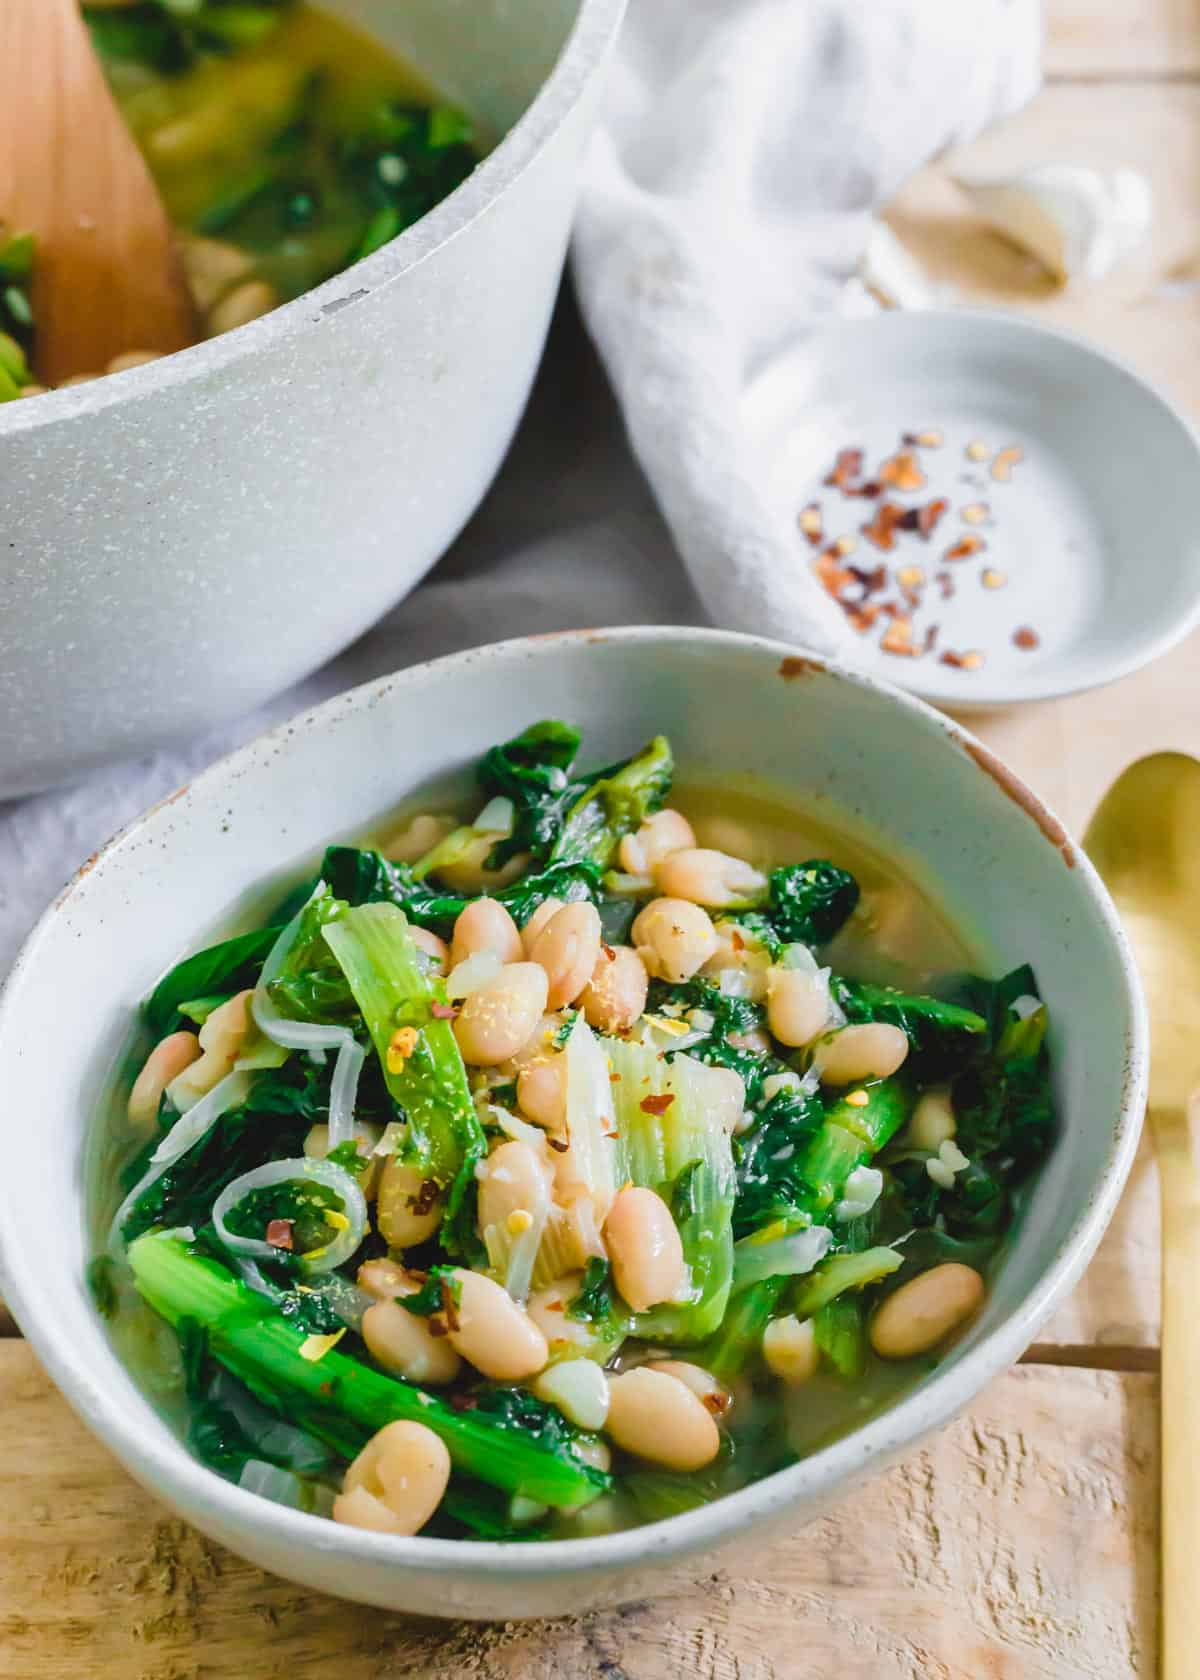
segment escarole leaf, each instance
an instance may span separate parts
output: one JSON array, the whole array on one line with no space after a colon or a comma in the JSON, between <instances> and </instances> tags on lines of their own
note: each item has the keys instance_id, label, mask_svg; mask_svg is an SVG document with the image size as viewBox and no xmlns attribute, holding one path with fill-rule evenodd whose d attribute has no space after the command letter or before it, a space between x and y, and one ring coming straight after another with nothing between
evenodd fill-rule
<instances>
[{"instance_id":1,"label":"escarole leaf","mask_svg":"<svg viewBox=\"0 0 1200 1680\"><path fill-rule=\"evenodd\" d=\"M910 1042L911 1070L921 1081L936 1080L973 1057L986 1044L987 1020L975 1011L931 996L907 994L895 989L834 976L830 983L830 992L850 1023L878 1021L890 1023L904 1031Z\"/></svg>"},{"instance_id":2,"label":"escarole leaf","mask_svg":"<svg viewBox=\"0 0 1200 1680\"><path fill-rule=\"evenodd\" d=\"M768 918L778 938L785 944L822 945L831 940L856 908L860 895L859 885L852 874L829 861L814 859L803 863L777 868L770 873Z\"/></svg>"},{"instance_id":3,"label":"escarole leaf","mask_svg":"<svg viewBox=\"0 0 1200 1680\"><path fill-rule=\"evenodd\" d=\"M727 1076L683 1054L668 1060L642 1045L606 1039L623 1174L635 1184L654 1189L669 1205L681 1238L689 1275L687 1295L678 1303L664 1303L636 1316L636 1333L654 1341L689 1342L708 1336L720 1323L729 1298L733 1271L732 1221L735 1181L729 1125L736 1117L729 1109Z\"/></svg>"},{"instance_id":4,"label":"escarole leaf","mask_svg":"<svg viewBox=\"0 0 1200 1680\"><path fill-rule=\"evenodd\" d=\"M346 1458L352 1458L378 1429L396 1419L418 1421L443 1438L456 1471L543 1504L565 1508L587 1503L612 1485L609 1477L582 1464L573 1453L559 1421L548 1406L532 1414L537 1402L482 1405L460 1411L409 1383L391 1378L334 1348L313 1359L304 1355L308 1335L211 1259L196 1254L175 1237L150 1233L132 1244L127 1254L138 1290L151 1307L174 1328L189 1322L205 1332L206 1352L249 1387L257 1399Z\"/></svg>"},{"instance_id":5,"label":"escarole leaf","mask_svg":"<svg viewBox=\"0 0 1200 1680\"><path fill-rule=\"evenodd\" d=\"M515 738L490 748L478 765L477 780L481 791L491 797L508 797L515 808L512 834L497 844L488 860L489 868L499 868L515 854L527 853L540 862L548 857L559 836L568 810L577 802L586 784L572 779L569 774L581 741L580 731L562 721L550 719L535 723Z\"/></svg>"},{"instance_id":6,"label":"escarole leaf","mask_svg":"<svg viewBox=\"0 0 1200 1680\"><path fill-rule=\"evenodd\" d=\"M220 1001L256 983L264 961L282 931L280 926L271 926L228 939L185 958L165 975L142 1006L145 1019L156 1035L164 1035L170 1030L183 1005L198 998Z\"/></svg>"},{"instance_id":7,"label":"escarole leaf","mask_svg":"<svg viewBox=\"0 0 1200 1680\"><path fill-rule=\"evenodd\" d=\"M468 1086L464 1064L451 1028L443 981L426 973L402 912L392 905L374 904L352 908L322 929L324 938L342 970L359 1007L376 1050L390 1097L402 1108L409 1123L402 1156L439 1184L447 1194L443 1242L453 1239L456 1219L474 1182L474 1168L484 1151L484 1138Z\"/></svg>"},{"instance_id":8,"label":"escarole leaf","mask_svg":"<svg viewBox=\"0 0 1200 1680\"><path fill-rule=\"evenodd\" d=\"M556 863L589 863L602 872L610 867L622 837L638 828L645 818L660 807L670 789L675 764L667 738L658 736L627 763L595 780L568 813L550 859Z\"/></svg>"}]
</instances>

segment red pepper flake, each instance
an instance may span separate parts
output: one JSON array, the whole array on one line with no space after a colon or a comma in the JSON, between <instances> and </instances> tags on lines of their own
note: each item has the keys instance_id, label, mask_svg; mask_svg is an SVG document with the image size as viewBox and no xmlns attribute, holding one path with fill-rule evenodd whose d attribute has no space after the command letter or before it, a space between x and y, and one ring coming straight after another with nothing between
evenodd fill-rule
<instances>
[{"instance_id":1,"label":"red pepper flake","mask_svg":"<svg viewBox=\"0 0 1200 1680\"><path fill-rule=\"evenodd\" d=\"M566 1153L569 1148L569 1144L568 1140L551 1136L547 1136L546 1141L549 1147L559 1153Z\"/></svg>"},{"instance_id":2,"label":"red pepper flake","mask_svg":"<svg viewBox=\"0 0 1200 1680\"><path fill-rule=\"evenodd\" d=\"M1015 630L1012 637L1013 643L1019 648L1026 651L1030 651L1037 648L1040 644L1040 638L1038 634L1032 627L1022 626Z\"/></svg>"},{"instance_id":3,"label":"red pepper flake","mask_svg":"<svg viewBox=\"0 0 1200 1680\"><path fill-rule=\"evenodd\" d=\"M945 498L937 498L918 507L906 509L898 522L899 528L906 531L916 531L927 541L938 523L948 510L949 504Z\"/></svg>"},{"instance_id":4,"label":"red pepper flake","mask_svg":"<svg viewBox=\"0 0 1200 1680\"><path fill-rule=\"evenodd\" d=\"M951 650L946 650L940 656L940 662L948 666L959 669L971 670L981 668L985 662L983 653L976 650L961 653Z\"/></svg>"},{"instance_id":5,"label":"red pepper flake","mask_svg":"<svg viewBox=\"0 0 1200 1680\"><path fill-rule=\"evenodd\" d=\"M408 1204L414 1214L420 1216L430 1213L437 1202L440 1193L437 1181L432 1178L426 1178L421 1184L417 1192L408 1198Z\"/></svg>"},{"instance_id":6,"label":"red pepper flake","mask_svg":"<svg viewBox=\"0 0 1200 1680\"><path fill-rule=\"evenodd\" d=\"M460 1012L456 1005L433 1002L430 1007L432 1017L439 1020L454 1020Z\"/></svg>"},{"instance_id":7,"label":"red pepper flake","mask_svg":"<svg viewBox=\"0 0 1200 1680\"><path fill-rule=\"evenodd\" d=\"M898 504L887 501L879 503L871 522L861 527L863 533L872 544L881 551L890 552L895 548L896 540L895 531L901 520L905 510Z\"/></svg>"},{"instance_id":8,"label":"red pepper flake","mask_svg":"<svg viewBox=\"0 0 1200 1680\"><path fill-rule=\"evenodd\" d=\"M449 1333L449 1327L443 1318L437 1314L432 1314L427 1318L427 1323L431 1336L437 1339L445 1338Z\"/></svg>"},{"instance_id":9,"label":"red pepper flake","mask_svg":"<svg viewBox=\"0 0 1200 1680\"><path fill-rule=\"evenodd\" d=\"M851 534L843 534L836 539L828 551L839 557L845 557L854 552L858 545L858 538Z\"/></svg>"},{"instance_id":10,"label":"red pepper flake","mask_svg":"<svg viewBox=\"0 0 1200 1680\"><path fill-rule=\"evenodd\" d=\"M923 653L927 655L933 652L936 647L939 634L939 625L935 623L929 625L925 632Z\"/></svg>"},{"instance_id":11,"label":"red pepper flake","mask_svg":"<svg viewBox=\"0 0 1200 1680\"><path fill-rule=\"evenodd\" d=\"M443 1277L440 1281L440 1290L443 1314L449 1331L456 1332L461 1328L452 1284L449 1279Z\"/></svg>"},{"instance_id":12,"label":"red pepper flake","mask_svg":"<svg viewBox=\"0 0 1200 1680\"><path fill-rule=\"evenodd\" d=\"M826 485L842 490L845 494L856 494L851 486L861 473L864 459L863 452L860 448L847 448L838 451L833 467L824 480Z\"/></svg>"},{"instance_id":13,"label":"red pepper flake","mask_svg":"<svg viewBox=\"0 0 1200 1680\"><path fill-rule=\"evenodd\" d=\"M449 1396L449 1402L452 1409L457 1412L462 1412L478 1408L479 1400L477 1396L470 1394L456 1393Z\"/></svg>"},{"instance_id":14,"label":"red pepper flake","mask_svg":"<svg viewBox=\"0 0 1200 1680\"><path fill-rule=\"evenodd\" d=\"M915 453L910 449L902 449L883 462L878 471L879 480L884 484L902 491L923 489L927 481Z\"/></svg>"},{"instance_id":15,"label":"red pepper flake","mask_svg":"<svg viewBox=\"0 0 1200 1680\"><path fill-rule=\"evenodd\" d=\"M848 568L852 576L861 586L864 599L873 594L881 593L888 585L888 572L886 564L882 563L870 570L860 567L852 567Z\"/></svg>"},{"instance_id":16,"label":"red pepper flake","mask_svg":"<svg viewBox=\"0 0 1200 1680\"><path fill-rule=\"evenodd\" d=\"M982 525L990 522L991 517L990 508L986 502L976 502L966 505L961 511L961 516L964 522L970 525Z\"/></svg>"},{"instance_id":17,"label":"red pepper flake","mask_svg":"<svg viewBox=\"0 0 1200 1680\"><path fill-rule=\"evenodd\" d=\"M953 575L947 571L938 571L935 575L943 600L950 600L956 592L956 584Z\"/></svg>"},{"instance_id":18,"label":"red pepper flake","mask_svg":"<svg viewBox=\"0 0 1200 1680\"><path fill-rule=\"evenodd\" d=\"M650 1095L642 1099L639 1106L642 1111L650 1115L659 1116L663 1115L675 1100L673 1093L664 1093L655 1095Z\"/></svg>"},{"instance_id":19,"label":"red pepper flake","mask_svg":"<svg viewBox=\"0 0 1200 1680\"><path fill-rule=\"evenodd\" d=\"M283 1250L291 1251L293 1247L293 1231L294 1221L286 1219L272 1219L266 1227L265 1240L270 1246Z\"/></svg>"},{"instance_id":20,"label":"red pepper flake","mask_svg":"<svg viewBox=\"0 0 1200 1680\"><path fill-rule=\"evenodd\" d=\"M622 1082L622 1076L618 1073L610 1071L609 1078L611 1084L616 1084Z\"/></svg>"},{"instance_id":21,"label":"red pepper flake","mask_svg":"<svg viewBox=\"0 0 1200 1680\"><path fill-rule=\"evenodd\" d=\"M827 549L817 556L812 563L814 571L821 585L834 600L840 600L843 590L854 581L853 573L847 568L841 565L832 551Z\"/></svg>"},{"instance_id":22,"label":"red pepper flake","mask_svg":"<svg viewBox=\"0 0 1200 1680\"><path fill-rule=\"evenodd\" d=\"M880 642L881 650L893 655L908 657L915 657L918 651L913 641L911 617L897 612L893 617L893 621L885 631Z\"/></svg>"},{"instance_id":23,"label":"red pepper flake","mask_svg":"<svg viewBox=\"0 0 1200 1680\"><path fill-rule=\"evenodd\" d=\"M1004 587L1007 582L1007 573L994 568L985 568L981 575L981 583L984 588L990 590L996 590Z\"/></svg>"},{"instance_id":24,"label":"red pepper flake","mask_svg":"<svg viewBox=\"0 0 1200 1680\"><path fill-rule=\"evenodd\" d=\"M985 460L990 452L988 445L980 440L974 440L966 445L965 455L968 460L978 462Z\"/></svg>"},{"instance_id":25,"label":"red pepper flake","mask_svg":"<svg viewBox=\"0 0 1200 1680\"><path fill-rule=\"evenodd\" d=\"M943 554L943 560L950 562L955 562L964 560L982 551L986 546L985 540L976 534L971 533L964 536L950 546Z\"/></svg>"},{"instance_id":26,"label":"red pepper flake","mask_svg":"<svg viewBox=\"0 0 1200 1680\"><path fill-rule=\"evenodd\" d=\"M798 518L799 529L814 547L819 546L823 539L823 519L821 507L817 502L811 502L802 509Z\"/></svg>"},{"instance_id":27,"label":"red pepper flake","mask_svg":"<svg viewBox=\"0 0 1200 1680\"><path fill-rule=\"evenodd\" d=\"M731 932L731 947L734 952L742 952L745 948L745 940L735 925Z\"/></svg>"},{"instance_id":28,"label":"red pepper flake","mask_svg":"<svg viewBox=\"0 0 1200 1680\"><path fill-rule=\"evenodd\" d=\"M938 448L944 443L944 433L939 429L929 429L917 432L907 432L902 435L902 444L912 447Z\"/></svg>"},{"instance_id":29,"label":"red pepper flake","mask_svg":"<svg viewBox=\"0 0 1200 1680\"><path fill-rule=\"evenodd\" d=\"M611 962L616 960L616 950L610 945L602 942L601 950L606 959Z\"/></svg>"},{"instance_id":30,"label":"red pepper flake","mask_svg":"<svg viewBox=\"0 0 1200 1680\"><path fill-rule=\"evenodd\" d=\"M852 627L861 634L871 630L878 620L882 609L879 604L854 605L850 604L843 608Z\"/></svg>"},{"instance_id":31,"label":"red pepper flake","mask_svg":"<svg viewBox=\"0 0 1200 1680\"><path fill-rule=\"evenodd\" d=\"M1000 450L993 459L990 470L993 480L1006 483L1011 480L1012 468L1024 458L1024 453L1020 445L1012 445Z\"/></svg>"},{"instance_id":32,"label":"red pepper flake","mask_svg":"<svg viewBox=\"0 0 1200 1680\"><path fill-rule=\"evenodd\" d=\"M721 1390L706 1391L701 1397L702 1405L714 1416L720 1417L728 1410L732 1402L732 1396Z\"/></svg>"}]
</instances>

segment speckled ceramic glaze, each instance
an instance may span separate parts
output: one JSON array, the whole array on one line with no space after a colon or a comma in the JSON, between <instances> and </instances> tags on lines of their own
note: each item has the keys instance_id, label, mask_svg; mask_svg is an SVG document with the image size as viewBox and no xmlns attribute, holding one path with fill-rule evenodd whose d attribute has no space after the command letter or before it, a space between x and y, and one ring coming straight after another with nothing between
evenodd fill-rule
<instances>
[{"instance_id":1,"label":"speckled ceramic glaze","mask_svg":"<svg viewBox=\"0 0 1200 1680\"><path fill-rule=\"evenodd\" d=\"M0 797L48 786L113 757L147 750L241 712L294 681L353 639L417 581L460 529L493 477L524 402L544 339L572 216L580 158L625 0L326 0L337 11L368 26L473 112L485 132L505 137L466 183L412 229L364 262L253 325L159 363L88 386L0 408Z\"/></svg>"},{"instance_id":2,"label":"speckled ceramic glaze","mask_svg":"<svg viewBox=\"0 0 1200 1680\"><path fill-rule=\"evenodd\" d=\"M1082 1271L1112 1211L1134 1151L1145 1092L1147 1033L1137 980L1110 902L1093 871L1050 813L966 733L916 700L768 641L712 632L646 628L519 641L453 657L353 691L247 747L135 823L82 871L34 932L0 1001L0 1066L5 1094L0 1185L0 1290L67 1399L140 1481L190 1522L268 1570L345 1597L428 1615L496 1618L554 1615L651 1594L710 1567L715 1548L763 1542L820 1514L856 1477L881 1468L954 1413L1021 1352ZM1062 1128L983 1315L953 1352L901 1403L845 1439L719 1503L656 1525L605 1538L515 1545L382 1537L281 1509L224 1482L191 1459L114 1356L87 1294L80 1162L102 1084L128 1036L131 1013L165 967L215 928L312 864L327 839L363 830L410 792L449 772L463 776L485 746L548 714L575 719L585 727L589 761L607 762L662 729L692 778L748 773L803 801L828 802L866 824L1005 965L1032 960L1049 1005Z\"/></svg>"}]
</instances>

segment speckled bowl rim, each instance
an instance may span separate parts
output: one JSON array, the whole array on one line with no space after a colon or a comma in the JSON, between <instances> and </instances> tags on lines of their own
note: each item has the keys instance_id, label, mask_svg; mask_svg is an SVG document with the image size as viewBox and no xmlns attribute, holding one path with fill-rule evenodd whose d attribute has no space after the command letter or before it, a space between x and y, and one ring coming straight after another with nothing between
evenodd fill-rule
<instances>
[{"instance_id":1,"label":"speckled bowl rim","mask_svg":"<svg viewBox=\"0 0 1200 1680\"><path fill-rule=\"evenodd\" d=\"M583 653L597 641L647 647L666 644L758 652L767 671L794 678L821 673L882 699L926 729L934 727L999 783L1045 840L1062 847L1075 879L1112 942L1124 983L1126 1062L1114 1131L1091 1199L1060 1240L1052 1262L1020 1305L959 1362L846 1437L789 1467L698 1510L608 1536L520 1543L388 1537L275 1506L221 1479L190 1456L181 1441L147 1439L104 1393L105 1373L80 1364L68 1338L59 1338L52 1316L42 1317L36 1256L8 1252L0 1229L0 1288L44 1366L86 1422L140 1478L182 1509L212 1514L230 1529L269 1529L293 1550L420 1574L455 1571L462 1579L552 1577L662 1563L707 1549L795 1506L845 1489L951 1419L994 1377L1017 1361L1039 1327L1079 1279L1114 1210L1137 1149L1148 1081L1149 1034L1144 999L1131 952L1108 894L1086 857L1074 849L1054 813L963 727L913 696L841 663L774 640L724 631L654 626L554 633L493 644L429 661L335 697L248 743L123 829L77 873L31 932L0 995L0 1055L26 976L38 963L41 944L92 869L129 846L164 805L180 800L220 806L228 789L286 747L291 730L332 725L343 713L373 706L385 696L481 663L498 673L576 645ZM112 1374L125 1371L113 1350Z\"/></svg>"},{"instance_id":2,"label":"speckled bowl rim","mask_svg":"<svg viewBox=\"0 0 1200 1680\"><path fill-rule=\"evenodd\" d=\"M243 327L126 372L47 393L35 401L0 404L0 437L101 412L169 387L219 374L242 357L275 347L321 326L340 310L397 281L485 214L526 170L555 135L605 61L624 13L626 0L581 0L578 14L551 72L520 117L462 184L388 244L317 287Z\"/></svg>"}]
</instances>

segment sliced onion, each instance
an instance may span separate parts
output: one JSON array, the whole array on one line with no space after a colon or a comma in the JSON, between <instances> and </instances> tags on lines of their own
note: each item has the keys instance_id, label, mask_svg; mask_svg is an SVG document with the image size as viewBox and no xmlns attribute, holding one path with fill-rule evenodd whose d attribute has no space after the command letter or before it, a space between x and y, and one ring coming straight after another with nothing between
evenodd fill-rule
<instances>
[{"instance_id":1,"label":"sliced onion","mask_svg":"<svg viewBox=\"0 0 1200 1680\"><path fill-rule=\"evenodd\" d=\"M361 1245L367 1230L368 1218L366 1203L356 1179L343 1168L327 1160L302 1157L266 1163L242 1175L226 1186L217 1199L212 1212L213 1223L221 1240L232 1252L261 1260L279 1261L282 1251L267 1242L234 1233L225 1224L226 1217L243 1198L254 1190L288 1182L309 1180L334 1190L342 1202L342 1211L349 1222L346 1228L337 1232L326 1246L300 1258L305 1271L316 1274L328 1272L348 1260Z\"/></svg>"},{"instance_id":2,"label":"sliced onion","mask_svg":"<svg viewBox=\"0 0 1200 1680\"><path fill-rule=\"evenodd\" d=\"M243 1467L238 1484L242 1489L285 1506L323 1516L331 1515L334 1496L332 1490L319 1483L312 1482L264 1460L248 1459Z\"/></svg>"},{"instance_id":3,"label":"sliced onion","mask_svg":"<svg viewBox=\"0 0 1200 1680\"><path fill-rule=\"evenodd\" d=\"M733 1288L737 1290L771 1277L804 1275L811 1271L826 1254L833 1241L833 1234L826 1226L813 1226L791 1236L758 1243L744 1240L735 1245L735 1255Z\"/></svg>"},{"instance_id":4,"label":"sliced onion","mask_svg":"<svg viewBox=\"0 0 1200 1680\"><path fill-rule=\"evenodd\" d=\"M481 950L473 953L457 964L446 979L446 995L452 1001L466 997L488 985L499 973L503 965L499 956L492 950Z\"/></svg>"},{"instance_id":5,"label":"sliced onion","mask_svg":"<svg viewBox=\"0 0 1200 1680\"><path fill-rule=\"evenodd\" d=\"M870 1211L878 1200L883 1188L883 1174L879 1169L861 1164L851 1172L846 1181L842 1199L837 1202L832 1210L834 1218L843 1221L856 1218ZM963 1166L967 1164L964 1157Z\"/></svg>"},{"instance_id":6,"label":"sliced onion","mask_svg":"<svg viewBox=\"0 0 1200 1680\"><path fill-rule=\"evenodd\" d=\"M512 799L498 795L489 801L475 819L472 826L478 833L506 837L512 833L515 820L515 808Z\"/></svg>"},{"instance_id":7,"label":"sliced onion","mask_svg":"<svg viewBox=\"0 0 1200 1680\"><path fill-rule=\"evenodd\" d=\"M331 1083L329 1106L329 1140L331 1149L351 1139L358 1082L366 1053L349 1027L294 1021L282 1016L269 995L268 987L281 971L299 932L304 911L312 901L311 897L304 907L283 930L267 957L252 1002L252 1014L261 1032L275 1044L323 1058L326 1050L337 1050L337 1062Z\"/></svg>"},{"instance_id":8,"label":"sliced onion","mask_svg":"<svg viewBox=\"0 0 1200 1680\"><path fill-rule=\"evenodd\" d=\"M155 1149L147 1171L125 1197L114 1216L109 1235L109 1249L119 1253L123 1225L137 1201L169 1168L207 1134L224 1113L243 1103L251 1088L251 1074L245 1071L234 1071L223 1079L177 1120Z\"/></svg>"}]
</instances>

